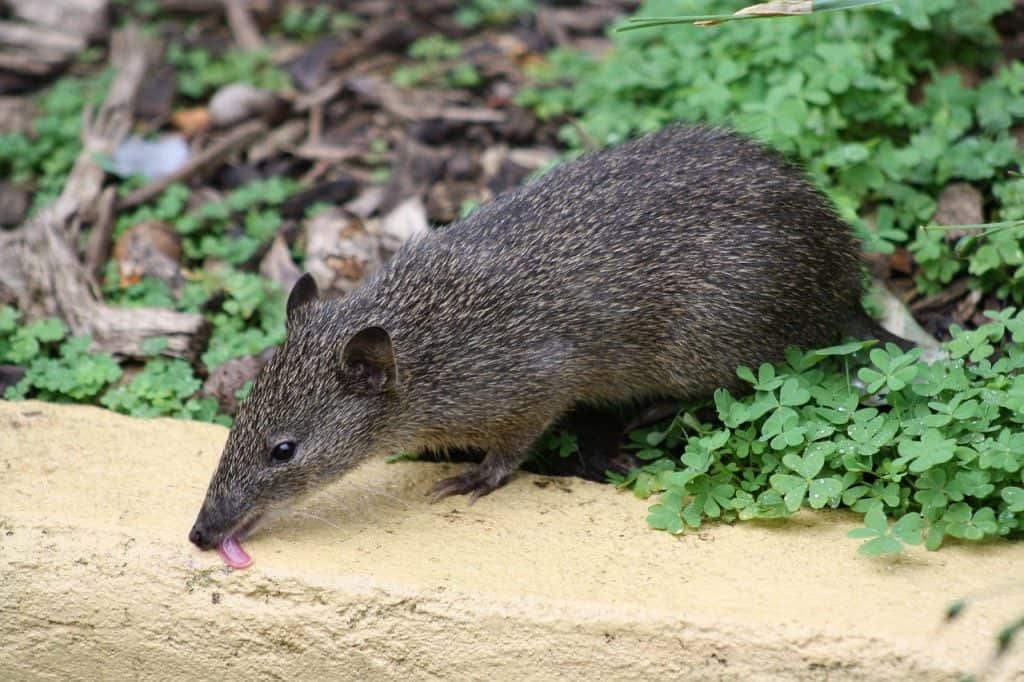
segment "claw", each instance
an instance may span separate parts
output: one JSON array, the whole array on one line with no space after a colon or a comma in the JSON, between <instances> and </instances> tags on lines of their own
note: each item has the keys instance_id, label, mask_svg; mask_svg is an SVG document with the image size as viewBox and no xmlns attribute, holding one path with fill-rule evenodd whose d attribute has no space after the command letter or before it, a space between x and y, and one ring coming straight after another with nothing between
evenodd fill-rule
<instances>
[{"instance_id":1,"label":"claw","mask_svg":"<svg viewBox=\"0 0 1024 682\"><path fill-rule=\"evenodd\" d=\"M460 475L443 479L437 482L428 493L431 498L431 502L435 503L451 495L468 495L470 505L479 498L490 493L501 485L501 481L496 482L477 468L474 468Z\"/></svg>"}]
</instances>

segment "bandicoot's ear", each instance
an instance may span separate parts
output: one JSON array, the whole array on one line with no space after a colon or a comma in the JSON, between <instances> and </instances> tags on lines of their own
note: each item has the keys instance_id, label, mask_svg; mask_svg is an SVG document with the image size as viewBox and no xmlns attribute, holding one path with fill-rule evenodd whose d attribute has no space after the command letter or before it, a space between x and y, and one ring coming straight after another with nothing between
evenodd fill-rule
<instances>
[{"instance_id":1,"label":"bandicoot's ear","mask_svg":"<svg viewBox=\"0 0 1024 682\"><path fill-rule=\"evenodd\" d=\"M387 331L377 326L372 326L363 329L352 336L345 344L341 353L341 371L357 391L364 393L377 393L393 390L397 383L397 368L392 341Z\"/></svg>"},{"instance_id":2,"label":"bandicoot's ear","mask_svg":"<svg viewBox=\"0 0 1024 682\"><path fill-rule=\"evenodd\" d=\"M286 317L290 319L297 309L319 297L319 291L315 280L310 273L305 273L297 280L290 293L287 301L286 310Z\"/></svg>"}]
</instances>

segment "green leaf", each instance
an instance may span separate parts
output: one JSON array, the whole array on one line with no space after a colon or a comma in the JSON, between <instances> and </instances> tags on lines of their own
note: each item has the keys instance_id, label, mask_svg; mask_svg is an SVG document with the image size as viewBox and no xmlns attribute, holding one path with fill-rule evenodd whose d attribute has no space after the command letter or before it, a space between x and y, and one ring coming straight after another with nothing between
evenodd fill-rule
<instances>
[{"instance_id":1,"label":"green leaf","mask_svg":"<svg viewBox=\"0 0 1024 682\"><path fill-rule=\"evenodd\" d=\"M786 406L797 406L802 405L809 401L811 396L807 389L801 388L797 379L787 379L781 388L780 395L780 404Z\"/></svg>"},{"instance_id":2,"label":"green leaf","mask_svg":"<svg viewBox=\"0 0 1024 682\"><path fill-rule=\"evenodd\" d=\"M881 508L876 506L865 514L864 522L866 527L874 531L879 535L884 535L888 533L888 523L884 512Z\"/></svg>"},{"instance_id":3,"label":"green leaf","mask_svg":"<svg viewBox=\"0 0 1024 682\"><path fill-rule=\"evenodd\" d=\"M812 508L818 509L823 507L838 500L842 492L843 488L842 482L835 478L823 478L814 480L810 485L809 490L809 503Z\"/></svg>"},{"instance_id":4,"label":"green leaf","mask_svg":"<svg viewBox=\"0 0 1024 682\"><path fill-rule=\"evenodd\" d=\"M1002 499L1008 504L1008 509L1013 512L1024 512L1024 488L1013 486L1008 486L1002 490L1000 494Z\"/></svg>"},{"instance_id":5,"label":"green leaf","mask_svg":"<svg viewBox=\"0 0 1024 682\"><path fill-rule=\"evenodd\" d=\"M956 444L955 440L943 438L941 432L937 429L932 428L925 431L919 440L901 440L898 447L898 451L901 456L896 462L900 464L909 463L909 471L919 473L935 466L949 461L954 457Z\"/></svg>"},{"instance_id":6,"label":"green leaf","mask_svg":"<svg viewBox=\"0 0 1024 682\"><path fill-rule=\"evenodd\" d=\"M805 478L809 479L818 475L824 464L824 455L820 450L812 451L810 450L804 455L801 473Z\"/></svg>"},{"instance_id":7,"label":"green leaf","mask_svg":"<svg viewBox=\"0 0 1024 682\"><path fill-rule=\"evenodd\" d=\"M882 537L878 537L863 544L858 548L858 553L867 556L877 556L877 555L898 553L902 551L903 546L897 539L887 536Z\"/></svg>"},{"instance_id":8,"label":"green leaf","mask_svg":"<svg viewBox=\"0 0 1024 682\"><path fill-rule=\"evenodd\" d=\"M885 385L886 377L884 373L878 372L869 368L861 368L858 372L857 376L864 382L869 393L874 393L878 391Z\"/></svg>"},{"instance_id":9,"label":"green leaf","mask_svg":"<svg viewBox=\"0 0 1024 682\"><path fill-rule=\"evenodd\" d=\"M870 347L877 342L871 340L869 341L854 341L831 347L813 350L809 354L815 357L844 356L852 355L855 353Z\"/></svg>"},{"instance_id":10,"label":"green leaf","mask_svg":"<svg viewBox=\"0 0 1024 682\"><path fill-rule=\"evenodd\" d=\"M796 512L802 505L808 490L808 485L805 481L801 480L799 484L790 489L784 496L785 507L791 512Z\"/></svg>"},{"instance_id":11,"label":"green leaf","mask_svg":"<svg viewBox=\"0 0 1024 682\"><path fill-rule=\"evenodd\" d=\"M0 335L4 335L8 334L16 329L20 315L17 310L10 306L0 306Z\"/></svg>"},{"instance_id":12,"label":"green leaf","mask_svg":"<svg viewBox=\"0 0 1024 682\"><path fill-rule=\"evenodd\" d=\"M914 513L909 513L902 516L893 526L892 531L892 535L903 543L911 545L920 545L923 541L922 532L924 527L924 523L920 514Z\"/></svg>"},{"instance_id":13,"label":"green leaf","mask_svg":"<svg viewBox=\"0 0 1024 682\"><path fill-rule=\"evenodd\" d=\"M647 522L650 527L657 530L665 530L673 534L678 534L682 532L684 528L683 522L679 510L663 504L659 504L649 507Z\"/></svg>"},{"instance_id":14,"label":"green leaf","mask_svg":"<svg viewBox=\"0 0 1024 682\"><path fill-rule=\"evenodd\" d=\"M750 368L743 366L737 368L736 372L738 377L747 382L751 384L756 384L757 380Z\"/></svg>"},{"instance_id":15,"label":"green leaf","mask_svg":"<svg viewBox=\"0 0 1024 682\"><path fill-rule=\"evenodd\" d=\"M152 337L144 340L140 345L140 353L147 356L153 356L158 355L168 348L168 341L166 337Z\"/></svg>"},{"instance_id":16,"label":"green leaf","mask_svg":"<svg viewBox=\"0 0 1024 682\"><path fill-rule=\"evenodd\" d=\"M872 363L881 370L882 373L887 373L890 368L890 358L886 350L879 348L870 350L869 357Z\"/></svg>"},{"instance_id":17,"label":"green leaf","mask_svg":"<svg viewBox=\"0 0 1024 682\"><path fill-rule=\"evenodd\" d=\"M925 544L926 549L930 551L937 551L941 546L945 536L946 526L944 522L937 522L930 527L926 535Z\"/></svg>"}]
</instances>

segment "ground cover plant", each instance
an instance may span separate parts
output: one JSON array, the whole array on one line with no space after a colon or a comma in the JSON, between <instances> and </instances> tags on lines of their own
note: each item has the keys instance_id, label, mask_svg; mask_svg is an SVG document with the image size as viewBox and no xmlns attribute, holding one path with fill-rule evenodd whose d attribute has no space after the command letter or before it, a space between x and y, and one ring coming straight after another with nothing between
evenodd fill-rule
<instances>
[{"instance_id":1,"label":"ground cover plant","mask_svg":"<svg viewBox=\"0 0 1024 682\"><path fill-rule=\"evenodd\" d=\"M700 527L706 520L767 519L789 516L806 506L817 509L847 507L865 515L865 526L852 532L851 537L866 538L859 551L866 555L898 552L906 545L924 544L935 550L948 538L972 540L1020 534L1024 499L1022 471L1024 409L1024 315L1009 307L990 323L970 332L956 330L948 361L923 363L920 348L905 353L893 345L871 348L861 342L805 353L792 348L785 363L739 370L754 392L740 399L721 389L714 397L714 419L703 419L686 411L666 427L633 434L637 457L650 462L616 480L641 495L662 494L647 518L652 527L674 532Z\"/></svg>"}]
</instances>

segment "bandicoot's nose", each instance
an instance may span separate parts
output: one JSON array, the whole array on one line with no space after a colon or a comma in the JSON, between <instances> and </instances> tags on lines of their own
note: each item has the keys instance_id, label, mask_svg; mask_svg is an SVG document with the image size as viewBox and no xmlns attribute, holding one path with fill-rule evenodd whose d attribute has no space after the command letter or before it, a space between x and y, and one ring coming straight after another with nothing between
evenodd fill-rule
<instances>
[{"instance_id":1,"label":"bandicoot's nose","mask_svg":"<svg viewBox=\"0 0 1024 682\"><path fill-rule=\"evenodd\" d=\"M210 539L211 537L208 531L202 527L201 523L197 521L189 533L189 540L198 547L204 550L211 549L213 545Z\"/></svg>"}]
</instances>

